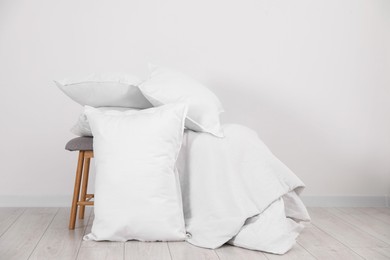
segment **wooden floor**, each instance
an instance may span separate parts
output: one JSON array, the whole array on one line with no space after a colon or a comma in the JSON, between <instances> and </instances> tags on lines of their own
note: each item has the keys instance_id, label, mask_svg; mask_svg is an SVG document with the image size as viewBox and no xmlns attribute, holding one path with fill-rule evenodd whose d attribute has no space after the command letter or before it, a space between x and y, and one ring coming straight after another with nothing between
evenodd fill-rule
<instances>
[{"instance_id":1,"label":"wooden floor","mask_svg":"<svg viewBox=\"0 0 390 260\"><path fill-rule=\"evenodd\" d=\"M294 248L285 255L281 256L252 251L230 246L224 246L216 250L210 250L196 247L184 242L155 243L131 242L123 243L82 241L83 235L89 232L92 224L93 216L91 209L86 212L86 219L78 222L75 231L68 231L69 208L0 208L0 260L47 259L91 259L95 260L102 259L151 259L155 260L176 259L194 260L209 259L231 260L236 259L248 260L257 259L353 259L390 259L390 208L309 208L312 217L312 221L303 232Z\"/></svg>"}]
</instances>

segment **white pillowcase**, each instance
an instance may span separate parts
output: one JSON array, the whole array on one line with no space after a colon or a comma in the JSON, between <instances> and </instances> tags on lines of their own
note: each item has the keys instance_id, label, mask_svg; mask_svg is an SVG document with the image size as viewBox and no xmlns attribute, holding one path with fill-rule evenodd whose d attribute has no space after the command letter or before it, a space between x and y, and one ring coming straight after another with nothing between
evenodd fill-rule
<instances>
[{"instance_id":1,"label":"white pillowcase","mask_svg":"<svg viewBox=\"0 0 390 260\"><path fill-rule=\"evenodd\" d=\"M182 207L180 186L175 165L182 142L184 125L187 108L185 104L172 104L157 108L153 108L140 111L131 111L108 113L92 108L87 108L86 112L94 137L94 151L96 171L94 212L95 216L91 233L83 238L87 240L100 240L123 241L131 240L152 241L173 241L185 239L185 228Z\"/></svg>"},{"instance_id":2,"label":"white pillowcase","mask_svg":"<svg viewBox=\"0 0 390 260\"><path fill-rule=\"evenodd\" d=\"M166 68L152 67L151 70L149 79L140 84L139 87L144 96L155 106L179 102L188 104L188 112L186 122L186 127L194 131L207 132L219 137L223 137L223 132L220 125L219 114L224 111L218 98L206 87L192 79L174 70Z\"/></svg>"},{"instance_id":3,"label":"white pillowcase","mask_svg":"<svg viewBox=\"0 0 390 260\"><path fill-rule=\"evenodd\" d=\"M93 136L91 130L88 119L85 113L85 107L84 110L80 115L76 123L70 130L72 133L78 136ZM98 107L100 108L95 108L99 110L99 111L106 112L106 114L114 113L115 115L115 111L122 111L135 110L139 110L137 109L132 108L116 107Z\"/></svg>"},{"instance_id":4,"label":"white pillowcase","mask_svg":"<svg viewBox=\"0 0 390 260\"><path fill-rule=\"evenodd\" d=\"M67 95L76 102L82 105L86 105L94 107L103 107L110 106L119 107L148 108L153 107L150 103L142 94L137 86L141 81L136 77L131 75L117 74L103 74L101 75L91 75L82 79L72 80L74 79L66 79L58 81L55 81L56 85Z\"/></svg>"}]
</instances>

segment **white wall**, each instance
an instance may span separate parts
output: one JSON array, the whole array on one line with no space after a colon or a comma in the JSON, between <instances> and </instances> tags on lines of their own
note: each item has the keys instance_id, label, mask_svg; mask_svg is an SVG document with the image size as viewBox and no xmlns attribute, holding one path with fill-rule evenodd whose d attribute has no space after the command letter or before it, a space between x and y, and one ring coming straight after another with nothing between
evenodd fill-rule
<instances>
[{"instance_id":1,"label":"white wall","mask_svg":"<svg viewBox=\"0 0 390 260\"><path fill-rule=\"evenodd\" d=\"M390 38L390 0L329 0L313 1L309 0L283 1L246 0L236 1L217 0L213 1L147 0L118 1L76 0L59 1L43 0L0 0L0 86L1 90L0 165L0 202L8 198L54 198L71 195L77 154L63 150L66 141L72 137L69 131L81 108L53 86L52 80L70 76L83 75L93 72L122 71L145 76L148 61L177 68L204 82L221 98L226 110L222 121L240 123L254 128L275 154L291 168L308 185L304 195L325 196L383 196L390 191Z\"/></svg>"}]
</instances>

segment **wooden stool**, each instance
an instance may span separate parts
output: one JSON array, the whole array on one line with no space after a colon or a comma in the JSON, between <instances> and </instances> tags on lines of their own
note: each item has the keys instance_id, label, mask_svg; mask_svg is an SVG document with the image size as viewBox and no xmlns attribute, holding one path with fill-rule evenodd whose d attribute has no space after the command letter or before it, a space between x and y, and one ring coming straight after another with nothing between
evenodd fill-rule
<instances>
[{"instance_id":1,"label":"wooden stool","mask_svg":"<svg viewBox=\"0 0 390 260\"><path fill-rule=\"evenodd\" d=\"M95 202L91 201L94 197L94 194L87 194L88 180L89 176L90 162L91 158L93 158L93 137L79 137L71 140L66 144L65 149L71 151L79 151L78 161L75 180L73 196L71 211L70 216L69 229L72 230L75 228L75 224L76 220L78 207L80 207L79 215L79 219L84 219L85 206L93 206ZM80 187L81 189L81 195L80 192Z\"/></svg>"}]
</instances>

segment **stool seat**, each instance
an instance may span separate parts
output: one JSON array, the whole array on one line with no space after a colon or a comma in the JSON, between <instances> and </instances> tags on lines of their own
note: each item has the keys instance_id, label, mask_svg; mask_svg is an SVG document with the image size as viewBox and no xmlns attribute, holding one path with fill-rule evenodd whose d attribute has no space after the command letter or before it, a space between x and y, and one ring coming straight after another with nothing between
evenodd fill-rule
<instances>
[{"instance_id":1,"label":"stool seat","mask_svg":"<svg viewBox=\"0 0 390 260\"><path fill-rule=\"evenodd\" d=\"M72 139L66 144L65 149L69 151L92 151L93 149L93 137L79 137Z\"/></svg>"}]
</instances>

